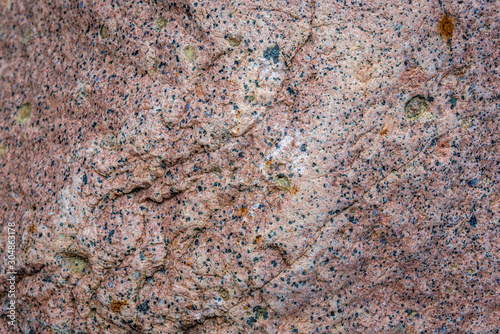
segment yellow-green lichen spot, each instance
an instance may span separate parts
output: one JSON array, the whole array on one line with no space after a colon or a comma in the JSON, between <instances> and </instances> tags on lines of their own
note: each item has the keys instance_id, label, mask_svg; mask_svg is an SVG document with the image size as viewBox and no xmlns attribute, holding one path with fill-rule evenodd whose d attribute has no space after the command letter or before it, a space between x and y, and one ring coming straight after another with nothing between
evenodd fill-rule
<instances>
[{"instance_id":1,"label":"yellow-green lichen spot","mask_svg":"<svg viewBox=\"0 0 500 334\"><path fill-rule=\"evenodd\" d=\"M233 33L229 33L225 35L225 39L227 40L230 45L230 46L235 47L240 45L242 41L243 37L240 35Z\"/></svg>"},{"instance_id":2,"label":"yellow-green lichen spot","mask_svg":"<svg viewBox=\"0 0 500 334\"><path fill-rule=\"evenodd\" d=\"M157 31L161 31L167 24L167 20L165 20L165 19L161 17L157 19L154 24L154 29Z\"/></svg>"},{"instance_id":3,"label":"yellow-green lichen spot","mask_svg":"<svg viewBox=\"0 0 500 334\"><path fill-rule=\"evenodd\" d=\"M100 27L100 35L102 39L106 39L109 35L108 29L107 29L106 25L102 24Z\"/></svg>"},{"instance_id":4,"label":"yellow-green lichen spot","mask_svg":"<svg viewBox=\"0 0 500 334\"><path fill-rule=\"evenodd\" d=\"M30 42L32 35L32 31L33 30L29 29L24 33L24 43L27 44Z\"/></svg>"},{"instance_id":5,"label":"yellow-green lichen spot","mask_svg":"<svg viewBox=\"0 0 500 334\"><path fill-rule=\"evenodd\" d=\"M1 157L5 154L7 147L6 143L1 143L0 146L0 157Z\"/></svg>"},{"instance_id":6,"label":"yellow-green lichen spot","mask_svg":"<svg viewBox=\"0 0 500 334\"><path fill-rule=\"evenodd\" d=\"M225 289L221 287L218 292L220 296L223 300L228 300L230 296L229 297L229 292Z\"/></svg>"},{"instance_id":7,"label":"yellow-green lichen spot","mask_svg":"<svg viewBox=\"0 0 500 334\"><path fill-rule=\"evenodd\" d=\"M197 56L195 47L188 45L189 46L185 46L183 50L183 53L189 63L193 63L196 60Z\"/></svg>"},{"instance_id":8,"label":"yellow-green lichen spot","mask_svg":"<svg viewBox=\"0 0 500 334\"><path fill-rule=\"evenodd\" d=\"M275 184L277 188L283 191L289 191L290 189L290 182L287 176L283 174L278 174L277 178L276 176Z\"/></svg>"},{"instance_id":9,"label":"yellow-green lichen spot","mask_svg":"<svg viewBox=\"0 0 500 334\"><path fill-rule=\"evenodd\" d=\"M30 102L26 102L20 107L19 107L16 118L16 123L19 124L23 124L29 121L31 116L32 110L32 105Z\"/></svg>"},{"instance_id":10,"label":"yellow-green lichen spot","mask_svg":"<svg viewBox=\"0 0 500 334\"><path fill-rule=\"evenodd\" d=\"M59 254L58 257L62 266L62 267L65 271L69 271L70 273L74 275L82 273L86 273L88 265L88 261L87 259L74 254Z\"/></svg>"}]
</instances>

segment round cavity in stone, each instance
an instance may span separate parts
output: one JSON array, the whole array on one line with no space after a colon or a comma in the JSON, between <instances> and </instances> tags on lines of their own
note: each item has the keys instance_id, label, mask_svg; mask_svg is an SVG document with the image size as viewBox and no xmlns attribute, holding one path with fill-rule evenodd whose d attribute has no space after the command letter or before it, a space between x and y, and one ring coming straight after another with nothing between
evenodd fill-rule
<instances>
[{"instance_id":1,"label":"round cavity in stone","mask_svg":"<svg viewBox=\"0 0 500 334\"><path fill-rule=\"evenodd\" d=\"M419 95L412 97L406 104L404 110L406 117L411 120L415 120L416 119L426 111L427 111L428 107L428 103L425 97Z\"/></svg>"}]
</instances>

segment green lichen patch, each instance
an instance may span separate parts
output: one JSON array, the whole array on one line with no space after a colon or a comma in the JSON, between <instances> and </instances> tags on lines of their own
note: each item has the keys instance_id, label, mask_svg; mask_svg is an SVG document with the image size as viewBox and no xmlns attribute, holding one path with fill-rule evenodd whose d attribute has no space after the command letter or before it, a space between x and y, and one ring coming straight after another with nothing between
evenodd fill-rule
<instances>
[{"instance_id":1,"label":"green lichen patch","mask_svg":"<svg viewBox=\"0 0 500 334\"><path fill-rule=\"evenodd\" d=\"M407 309L408 316L411 318L413 318L417 316L418 314L419 313L415 310L409 309L408 311Z\"/></svg>"},{"instance_id":2,"label":"green lichen patch","mask_svg":"<svg viewBox=\"0 0 500 334\"><path fill-rule=\"evenodd\" d=\"M405 104L404 111L407 118L412 121L415 120L428 110L429 105L425 97L418 95L413 97Z\"/></svg>"},{"instance_id":3,"label":"green lichen patch","mask_svg":"<svg viewBox=\"0 0 500 334\"><path fill-rule=\"evenodd\" d=\"M16 119L16 123L21 124L23 124L29 121L31 116L32 110L32 104L29 102L25 102L18 110L18 111Z\"/></svg>"},{"instance_id":4,"label":"green lichen patch","mask_svg":"<svg viewBox=\"0 0 500 334\"><path fill-rule=\"evenodd\" d=\"M161 17L157 19L154 24L154 29L157 31L161 31L167 24L167 20L165 20L165 19Z\"/></svg>"},{"instance_id":5,"label":"green lichen patch","mask_svg":"<svg viewBox=\"0 0 500 334\"><path fill-rule=\"evenodd\" d=\"M277 188L283 191L289 191L290 189L290 182L287 176L283 174L279 174L276 178L275 183Z\"/></svg>"},{"instance_id":6,"label":"green lichen patch","mask_svg":"<svg viewBox=\"0 0 500 334\"><path fill-rule=\"evenodd\" d=\"M196 59L197 57L196 50L194 46L188 45L189 46L185 46L183 50L183 53L189 63L193 63Z\"/></svg>"},{"instance_id":7,"label":"green lichen patch","mask_svg":"<svg viewBox=\"0 0 500 334\"><path fill-rule=\"evenodd\" d=\"M24 33L24 43L27 44L30 42L32 35L32 31L33 30L29 29Z\"/></svg>"},{"instance_id":8,"label":"green lichen patch","mask_svg":"<svg viewBox=\"0 0 500 334\"><path fill-rule=\"evenodd\" d=\"M233 33L229 33L225 35L225 38L228 42L230 46L235 47L240 45L243 39L243 38L241 35Z\"/></svg>"},{"instance_id":9,"label":"green lichen patch","mask_svg":"<svg viewBox=\"0 0 500 334\"><path fill-rule=\"evenodd\" d=\"M102 39L106 39L109 35L108 29L106 25L102 24L100 27L100 35Z\"/></svg>"},{"instance_id":10,"label":"green lichen patch","mask_svg":"<svg viewBox=\"0 0 500 334\"><path fill-rule=\"evenodd\" d=\"M6 143L1 143L0 146L0 157L1 157L5 154L7 147Z\"/></svg>"},{"instance_id":11,"label":"green lichen patch","mask_svg":"<svg viewBox=\"0 0 500 334\"><path fill-rule=\"evenodd\" d=\"M63 253L65 254L60 254L56 257L59 259L61 266L63 270L68 271L73 275L81 273L85 273L88 269L88 262L87 258L71 253Z\"/></svg>"},{"instance_id":12,"label":"green lichen patch","mask_svg":"<svg viewBox=\"0 0 500 334\"><path fill-rule=\"evenodd\" d=\"M228 300L230 296L229 297L229 292L225 289L224 288L220 288L218 292L221 298L225 300Z\"/></svg>"}]
</instances>

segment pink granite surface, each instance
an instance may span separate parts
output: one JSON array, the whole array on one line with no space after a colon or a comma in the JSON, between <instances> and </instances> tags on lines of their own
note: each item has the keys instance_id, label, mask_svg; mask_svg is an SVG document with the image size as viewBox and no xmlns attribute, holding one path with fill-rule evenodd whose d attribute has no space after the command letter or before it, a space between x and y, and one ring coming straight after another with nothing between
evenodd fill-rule
<instances>
[{"instance_id":1,"label":"pink granite surface","mask_svg":"<svg viewBox=\"0 0 500 334\"><path fill-rule=\"evenodd\" d=\"M142 1L0 0L0 303L0 333L500 333L500 125L500 2L491 0L285 1L272 0ZM8 325L7 244L9 222L16 232L16 325Z\"/></svg>"}]
</instances>

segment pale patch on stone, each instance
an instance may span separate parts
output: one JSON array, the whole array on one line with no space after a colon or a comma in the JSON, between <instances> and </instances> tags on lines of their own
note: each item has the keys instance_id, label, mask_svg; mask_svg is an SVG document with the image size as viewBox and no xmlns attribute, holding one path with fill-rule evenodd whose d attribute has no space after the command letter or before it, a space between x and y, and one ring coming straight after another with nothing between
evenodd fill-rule
<instances>
[{"instance_id":1,"label":"pale patch on stone","mask_svg":"<svg viewBox=\"0 0 500 334\"><path fill-rule=\"evenodd\" d=\"M28 29L24 34L23 40L24 38L24 43L27 44L30 42L32 35L32 30L30 29Z\"/></svg>"},{"instance_id":2,"label":"pale patch on stone","mask_svg":"<svg viewBox=\"0 0 500 334\"><path fill-rule=\"evenodd\" d=\"M189 63L194 63L197 57L197 53L195 47L190 45L186 46L185 46L183 50L183 53Z\"/></svg>"}]
</instances>

